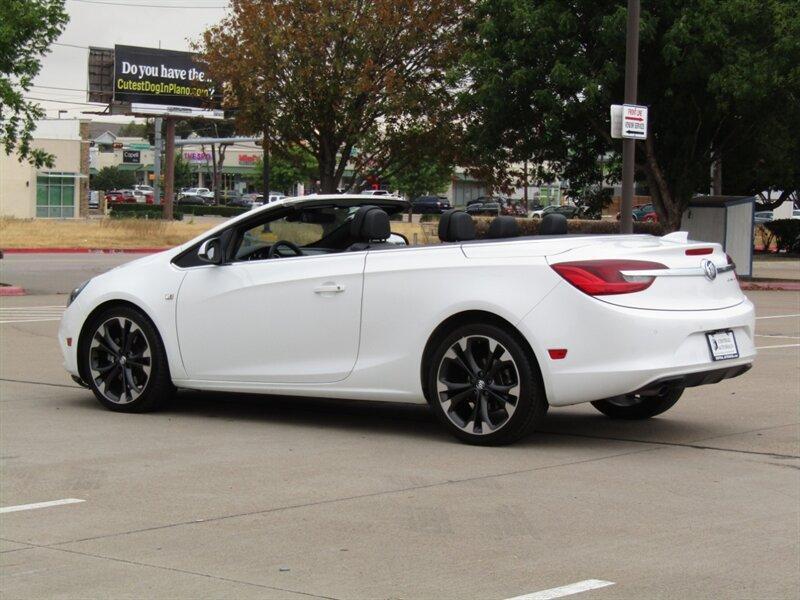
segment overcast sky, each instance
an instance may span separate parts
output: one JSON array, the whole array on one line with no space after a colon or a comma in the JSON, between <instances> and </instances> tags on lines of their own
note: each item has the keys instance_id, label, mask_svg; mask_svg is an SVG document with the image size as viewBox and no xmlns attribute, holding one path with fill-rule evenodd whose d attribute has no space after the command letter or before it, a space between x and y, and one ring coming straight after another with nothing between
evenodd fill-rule
<instances>
[{"instance_id":1,"label":"overcast sky","mask_svg":"<svg viewBox=\"0 0 800 600\"><path fill-rule=\"evenodd\" d=\"M50 53L43 58L41 71L27 97L55 100L60 102L39 102L47 111L47 117L57 117L59 109L68 111L67 116L81 116L81 111L97 110L88 105L70 104L66 102L86 102L88 46L112 47L116 44L150 47L178 50L189 50L189 41L198 38L204 29L222 18L227 0L66 0L66 7L70 20L57 42L77 46L53 45ZM107 118L91 116L95 120L127 121L131 118Z\"/></svg>"}]
</instances>

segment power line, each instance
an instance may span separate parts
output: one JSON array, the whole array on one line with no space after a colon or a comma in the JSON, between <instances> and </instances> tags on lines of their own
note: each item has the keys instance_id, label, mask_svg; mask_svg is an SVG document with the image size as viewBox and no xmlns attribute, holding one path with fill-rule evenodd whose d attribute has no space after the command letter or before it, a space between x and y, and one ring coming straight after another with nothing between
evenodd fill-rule
<instances>
[{"instance_id":1,"label":"power line","mask_svg":"<svg viewBox=\"0 0 800 600\"><path fill-rule=\"evenodd\" d=\"M88 91L85 89L71 88L65 87L49 86L45 85L33 84L31 87L35 87L39 88L56 90L73 91L85 93Z\"/></svg>"},{"instance_id":2,"label":"power line","mask_svg":"<svg viewBox=\"0 0 800 600\"><path fill-rule=\"evenodd\" d=\"M70 1L90 4L116 6L139 8L154 8L177 9L204 9L208 10L227 9L229 6L202 6L180 5L147 4L131 4L123 2L115 2L103 0L72 0Z\"/></svg>"},{"instance_id":3,"label":"power line","mask_svg":"<svg viewBox=\"0 0 800 600\"><path fill-rule=\"evenodd\" d=\"M44 102L48 102L64 104L83 105L97 107L97 105L102 105L106 103L97 102L93 103L87 102L73 101L54 99L31 97L23 96L23 99L28 100Z\"/></svg>"},{"instance_id":4,"label":"power line","mask_svg":"<svg viewBox=\"0 0 800 600\"><path fill-rule=\"evenodd\" d=\"M66 43L57 42L53 42L52 45L80 49L85 50L89 50L89 47L85 46L78 45Z\"/></svg>"}]
</instances>

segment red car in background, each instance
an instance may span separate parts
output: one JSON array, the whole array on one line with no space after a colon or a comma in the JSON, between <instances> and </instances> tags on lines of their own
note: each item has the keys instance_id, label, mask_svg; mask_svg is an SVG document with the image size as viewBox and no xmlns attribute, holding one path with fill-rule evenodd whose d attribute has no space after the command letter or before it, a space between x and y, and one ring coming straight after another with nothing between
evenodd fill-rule
<instances>
[{"instance_id":1,"label":"red car in background","mask_svg":"<svg viewBox=\"0 0 800 600\"><path fill-rule=\"evenodd\" d=\"M113 190L106 192L105 197L106 204L109 205L125 203L135 203L137 200L132 190Z\"/></svg>"}]
</instances>

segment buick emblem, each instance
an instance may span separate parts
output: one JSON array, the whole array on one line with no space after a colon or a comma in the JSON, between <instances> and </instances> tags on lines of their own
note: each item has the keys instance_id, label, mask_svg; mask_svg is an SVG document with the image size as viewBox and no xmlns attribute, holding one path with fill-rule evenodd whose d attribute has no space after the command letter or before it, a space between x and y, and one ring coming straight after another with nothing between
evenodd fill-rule
<instances>
[{"instance_id":1,"label":"buick emblem","mask_svg":"<svg viewBox=\"0 0 800 600\"><path fill-rule=\"evenodd\" d=\"M716 278L717 274L717 269L714 263L707 259L702 259L701 266L704 272L705 277L710 281L712 281Z\"/></svg>"}]
</instances>

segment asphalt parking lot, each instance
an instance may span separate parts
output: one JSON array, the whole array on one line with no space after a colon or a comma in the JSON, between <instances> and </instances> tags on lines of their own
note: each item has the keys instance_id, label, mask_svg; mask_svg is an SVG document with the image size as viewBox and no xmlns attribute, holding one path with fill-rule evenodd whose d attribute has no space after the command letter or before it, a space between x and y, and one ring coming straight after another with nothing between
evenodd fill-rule
<instances>
[{"instance_id":1,"label":"asphalt parking lot","mask_svg":"<svg viewBox=\"0 0 800 600\"><path fill-rule=\"evenodd\" d=\"M748 294L756 304L759 356L754 368L741 378L687 391L679 403L663 416L644 422L615 422L586 406L552 410L538 434L508 448L478 448L458 444L437 425L424 407L182 392L169 408L155 414L129 415L108 412L64 374L55 336L64 294L3 298L0 307L0 507L0 587L3 598L65 597L368 598L513 598L548 590L583 582L579 598L797 598L800 591L800 293L754 292ZM29 504L65 501L36 509Z\"/></svg>"}]
</instances>

